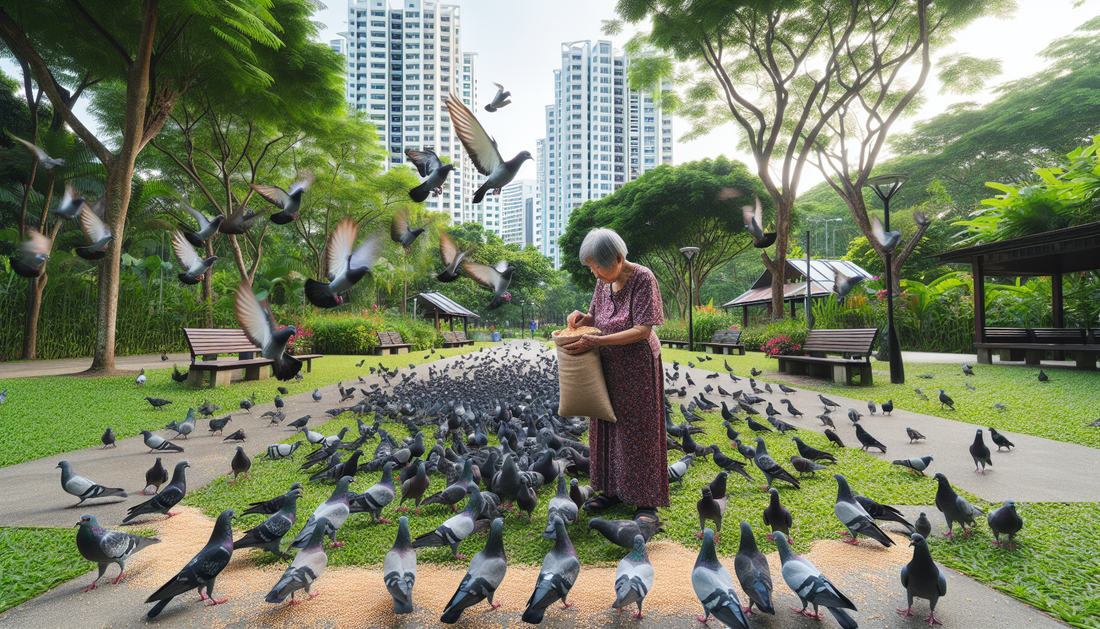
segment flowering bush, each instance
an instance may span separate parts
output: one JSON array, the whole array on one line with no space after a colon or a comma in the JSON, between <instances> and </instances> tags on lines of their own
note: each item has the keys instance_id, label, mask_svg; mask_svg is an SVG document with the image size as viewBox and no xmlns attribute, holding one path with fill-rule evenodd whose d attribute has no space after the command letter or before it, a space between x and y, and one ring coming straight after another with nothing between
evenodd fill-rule
<instances>
[{"instance_id":1,"label":"flowering bush","mask_svg":"<svg viewBox=\"0 0 1100 629\"><path fill-rule=\"evenodd\" d=\"M768 340L760 349L768 356L773 357L780 355L792 355L801 353L802 345L796 342L786 335L778 335Z\"/></svg>"},{"instance_id":2,"label":"flowering bush","mask_svg":"<svg viewBox=\"0 0 1100 629\"><path fill-rule=\"evenodd\" d=\"M287 350L293 355L303 354L308 354L312 352L314 334L312 329L299 326L296 333L287 344Z\"/></svg>"}]
</instances>

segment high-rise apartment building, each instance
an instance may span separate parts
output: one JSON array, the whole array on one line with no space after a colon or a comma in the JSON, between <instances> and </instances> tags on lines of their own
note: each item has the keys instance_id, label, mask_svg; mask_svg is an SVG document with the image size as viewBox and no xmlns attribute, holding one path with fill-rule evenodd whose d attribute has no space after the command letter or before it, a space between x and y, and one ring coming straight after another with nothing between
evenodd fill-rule
<instances>
[{"instance_id":1,"label":"high-rise apartment building","mask_svg":"<svg viewBox=\"0 0 1100 629\"><path fill-rule=\"evenodd\" d=\"M609 40L569 42L561 44L561 68L554 71L554 104L547 106L545 114L546 138L537 144L538 197L539 215L535 222L533 236L538 249L560 267L562 255L556 242L568 222L570 211L588 201L605 197L659 165L672 163L672 115L662 113L659 102L652 93L630 90L627 79L629 57L615 49Z\"/></svg>"},{"instance_id":2,"label":"high-rise apartment building","mask_svg":"<svg viewBox=\"0 0 1100 629\"><path fill-rule=\"evenodd\" d=\"M502 189L501 200L501 228L500 235L506 244L517 244L522 247L528 244L534 244L534 221L537 203L536 182L533 178L513 181Z\"/></svg>"}]
</instances>

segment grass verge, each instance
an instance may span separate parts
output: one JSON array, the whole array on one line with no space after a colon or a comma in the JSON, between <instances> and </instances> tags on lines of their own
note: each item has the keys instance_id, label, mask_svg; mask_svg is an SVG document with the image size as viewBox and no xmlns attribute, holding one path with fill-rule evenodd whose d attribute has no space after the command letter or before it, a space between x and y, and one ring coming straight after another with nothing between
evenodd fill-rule
<instances>
[{"instance_id":1,"label":"grass verge","mask_svg":"<svg viewBox=\"0 0 1100 629\"><path fill-rule=\"evenodd\" d=\"M6 527L0 529L0 612L14 607L56 586L95 568L81 557L75 545L75 531L55 528L26 528Z\"/></svg>"}]
</instances>

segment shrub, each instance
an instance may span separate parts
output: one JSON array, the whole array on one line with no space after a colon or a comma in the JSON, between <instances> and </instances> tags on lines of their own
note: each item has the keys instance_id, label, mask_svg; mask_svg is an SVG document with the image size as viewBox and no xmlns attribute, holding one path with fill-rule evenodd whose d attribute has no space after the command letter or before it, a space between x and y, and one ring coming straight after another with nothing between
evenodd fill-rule
<instances>
[{"instance_id":1,"label":"shrub","mask_svg":"<svg viewBox=\"0 0 1100 629\"><path fill-rule=\"evenodd\" d=\"M309 322L313 333L313 350L319 353L342 354L370 354L378 342L375 332L384 331L394 331L400 333L404 341L413 345L412 350L424 350L435 347L441 347L443 342L442 336L431 323L421 320L413 320L407 316L365 310L358 314L326 314L315 317Z\"/></svg>"},{"instance_id":2,"label":"shrub","mask_svg":"<svg viewBox=\"0 0 1100 629\"><path fill-rule=\"evenodd\" d=\"M786 336L795 344L802 346L805 342L807 331L804 318L785 318L761 325L751 325L742 332L741 342L745 345L746 350L760 351L772 339L779 336Z\"/></svg>"},{"instance_id":3,"label":"shrub","mask_svg":"<svg viewBox=\"0 0 1100 629\"><path fill-rule=\"evenodd\" d=\"M312 353L314 342L314 333L310 328L303 326L296 327L296 333L287 344L287 350L293 355L302 355Z\"/></svg>"},{"instance_id":4,"label":"shrub","mask_svg":"<svg viewBox=\"0 0 1100 629\"><path fill-rule=\"evenodd\" d=\"M802 349L802 345L793 341L788 335L779 335L768 340L760 349L768 356L771 357L782 355L793 355L800 354Z\"/></svg>"},{"instance_id":5,"label":"shrub","mask_svg":"<svg viewBox=\"0 0 1100 629\"><path fill-rule=\"evenodd\" d=\"M706 306L697 307L693 315L692 325L695 343L708 342L716 331L724 329L739 329L739 316L722 312ZM658 336L663 339L688 341L688 323L686 319L673 319L668 321L658 329Z\"/></svg>"}]
</instances>

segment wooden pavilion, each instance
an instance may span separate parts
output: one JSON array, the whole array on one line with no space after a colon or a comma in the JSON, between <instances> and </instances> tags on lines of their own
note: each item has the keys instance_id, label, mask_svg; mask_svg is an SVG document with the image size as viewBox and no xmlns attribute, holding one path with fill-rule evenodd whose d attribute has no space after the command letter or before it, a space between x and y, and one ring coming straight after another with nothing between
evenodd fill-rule
<instances>
[{"instance_id":1,"label":"wooden pavilion","mask_svg":"<svg viewBox=\"0 0 1100 629\"><path fill-rule=\"evenodd\" d=\"M790 304L791 317L795 317L797 306L805 304L807 285L805 278L809 275L812 301L833 295L833 287L836 270L848 277L861 277L872 280L872 275L851 261L841 260L811 259L808 273L805 259L787 258L786 278L790 281L784 285L784 301ZM770 270L765 269L750 288L741 295L721 306L728 312L730 308L740 307L742 311L742 329L748 326L748 307L763 307L768 317L772 317L772 302L771 289L772 275Z\"/></svg>"},{"instance_id":2,"label":"wooden pavilion","mask_svg":"<svg viewBox=\"0 0 1100 629\"><path fill-rule=\"evenodd\" d=\"M434 319L434 323L437 330L441 329L441 321L445 320L449 323L450 331L454 332L454 318L461 318L463 333L467 333L468 320L472 318L481 318L477 314L467 309L439 292L431 292L427 293L420 293L409 299L417 299L417 308L423 312L424 319Z\"/></svg>"}]
</instances>

